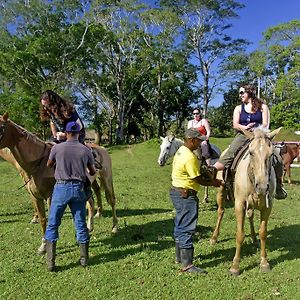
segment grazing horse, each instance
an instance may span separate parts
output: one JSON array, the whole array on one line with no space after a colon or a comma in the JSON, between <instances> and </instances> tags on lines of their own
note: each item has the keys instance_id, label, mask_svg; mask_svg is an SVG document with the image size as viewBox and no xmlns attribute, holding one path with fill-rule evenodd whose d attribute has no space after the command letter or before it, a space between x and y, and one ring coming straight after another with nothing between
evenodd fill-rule
<instances>
[{"instance_id":1,"label":"grazing horse","mask_svg":"<svg viewBox=\"0 0 300 300\"><path fill-rule=\"evenodd\" d=\"M173 135L169 135L165 137L160 137L162 141L161 145L160 146L160 153L158 159L158 163L160 166L164 166L169 158L175 155L176 151L183 145L183 141L177 138L176 139ZM212 144L210 144L213 150L220 156L221 151L220 150L216 145ZM205 189L204 202L208 202L208 188L206 185ZM215 163L217 159L213 159L211 161L213 165Z\"/></svg>"},{"instance_id":2,"label":"grazing horse","mask_svg":"<svg viewBox=\"0 0 300 300\"><path fill-rule=\"evenodd\" d=\"M21 168L23 169L30 180L28 184L34 205L37 212L42 229L43 237L46 229L46 217L44 201L51 196L55 182L54 175L54 169L46 166L50 151L51 145L44 142L15 123L8 119L8 114L6 113L0 117L0 149L7 147L9 148L13 156ZM117 230L117 224L118 222L115 209L115 203L116 203L113 186L112 176L111 159L108 153L105 149L94 144L88 145L97 151L97 159L101 161L102 167L97 174L98 174L102 186L104 186L106 198L112 208L113 222L112 232L115 233ZM37 254L45 254L45 243L43 239ZM94 190L96 194L100 194L100 189L97 183L98 189ZM90 214L93 215L93 208L89 207ZM96 185L96 179L92 185L93 189Z\"/></svg>"},{"instance_id":3,"label":"grazing horse","mask_svg":"<svg viewBox=\"0 0 300 300\"><path fill-rule=\"evenodd\" d=\"M283 147L280 152L282 157L284 168L285 174L284 172L283 178L286 174L287 176L289 185L290 184L292 183L291 176L291 165L294 160L294 159L298 158L299 161L300 157L300 142L294 142L296 143L289 142L288 143L284 143Z\"/></svg>"},{"instance_id":4,"label":"grazing horse","mask_svg":"<svg viewBox=\"0 0 300 300\"><path fill-rule=\"evenodd\" d=\"M254 213L254 209L260 210L260 224L259 233L261 250L260 251L261 260L260 265L261 271L266 272L270 271L270 266L267 260L266 251L267 226L272 207L272 201L274 197L276 185L276 181L275 172L272 163L273 147L271 139L279 132L280 128L270 133L262 129L258 128L253 132L244 131L244 133L250 141L249 148L243 156L237 166L233 184L234 190L235 212L237 225L236 240L236 250L232 265L230 269L230 273L235 276L240 274L239 268L241 257L241 247L245 237L244 228L245 216L247 215L249 219L252 239L255 244L257 244L253 221ZM221 198L224 203L225 187L220 187L218 194L218 205ZM220 223L216 225L221 226ZM215 234L217 230L213 233Z\"/></svg>"}]
</instances>

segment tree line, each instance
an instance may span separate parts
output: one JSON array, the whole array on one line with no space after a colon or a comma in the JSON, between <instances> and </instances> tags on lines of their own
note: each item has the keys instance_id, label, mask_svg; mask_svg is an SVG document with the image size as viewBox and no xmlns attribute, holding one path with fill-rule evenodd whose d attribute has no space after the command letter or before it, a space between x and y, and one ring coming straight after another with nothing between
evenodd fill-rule
<instances>
[{"instance_id":1,"label":"tree line","mask_svg":"<svg viewBox=\"0 0 300 300\"><path fill-rule=\"evenodd\" d=\"M233 108L239 102L237 89L241 83L252 83L258 86L259 96L265 100L271 109L271 126L299 129L300 94L299 89L299 41L300 21L294 20L270 28L264 33L260 48L248 54L245 50L249 42L243 38L234 39L227 33L232 21L245 6L233 0L163 0L155 2L130 0L52 0L1 1L0 20L0 114L8 111L12 120L45 138L49 133L48 126L39 121L39 95L43 90L52 89L64 97L73 100L83 118L98 134L98 140L104 134L108 135L111 143L126 143L132 135L138 139L148 139L162 135L171 129L176 134L183 129L193 107L202 107L204 116L209 119L216 135L232 135L231 123ZM210 107L211 100L220 92L225 98L220 107Z\"/></svg>"}]
</instances>

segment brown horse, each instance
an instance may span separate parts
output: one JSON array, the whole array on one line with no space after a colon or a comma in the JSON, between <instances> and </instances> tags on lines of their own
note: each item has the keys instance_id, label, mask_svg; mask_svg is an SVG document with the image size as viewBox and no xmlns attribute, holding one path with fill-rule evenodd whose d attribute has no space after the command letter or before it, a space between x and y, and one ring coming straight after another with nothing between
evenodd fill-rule
<instances>
[{"instance_id":1,"label":"brown horse","mask_svg":"<svg viewBox=\"0 0 300 300\"><path fill-rule=\"evenodd\" d=\"M255 244L257 243L253 220L254 214L254 209L260 210L260 224L259 233L261 245L260 253L261 257L260 267L263 272L269 272L270 266L266 257L266 248L267 226L272 207L272 200L274 197L276 181L274 169L272 165L273 146L270 140L279 132L280 128L270 133L258 128L253 132L244 131L244 133L251 141L249 145L249 149L244 155L238 164L235 174L233 187L236 219L237 223L236 242L236 251L230 271L231 275L240 275L239 265L241 258L241 247L245 236L244 229L245 215L249 218L252 239ZM217 224L211 239L212 244L216 243L219 233L221 221L224 213L224 205L227 194L225 188L221 187L218 192L217 198L218 208L218 219Z\"/></svg>"},{"instance_id":2,"label":"brown horse","mask_svg":"<svg viewBox=\"0 0 300 300\"><path fill-rule=\"evenodd\" d=\"M28 185L34 206L38 214L39 220L42 227L43 236L46 229L46 217L44 201L50 198L55 182L53 168L48 168L46 164L50 153L51 145L44 142L20 126L8 119L7 113L0 117L0 149L7 147L9 148L13 156L19 165L25 172L29 180ZM111 159L108 153L105 149L94 144L88 145L97 151L97 159L102 163L102 168L98 173L101 185L103 185L107 201L112 206L113 224L112 231L114 234L117 230L117 224L118 222L115 209L115 205L116 201L113 187L112 174ZM99 186L95 180L92 185L97 197L101 204L101 195ZM45 244L43 240L38 252L38 254L45 254ZM93 207L89 207L89 213L91 217L93 214ZM99 207L101 212L102 206Z\"/></svg>"},{"instance_id":3,"label":"brown horse","mask_svg":"<svg viewBox=\"0 0 300 300\"><path fill-rule=\"evenodd\" d=\"M284 167L284 172L285 170L283 177L286 175L287 175L289 185L290 184L292 184L291 175L291 164L293 163L294 159L298 158L298 162L300 158L300 142L296 142L294 143L290 142L288 143L284 143L283 147L280 153L281 153L282 158Z\"/></svg>"},{"instance_id":4,"label":"brown horse","mask_svg":"<svg viewBox=\"0 0 300 300\"><path fill-rule=\"evenodd\" d=\"M30 186L29 188L30 183L30 179L28 175L26 173L20 166L13 156L8 148L3 148L5 149L0 149L0 156L5 160L13 165L17 170L22 178L24 182L24 186L25 186L30 195L31 200L33 204L33 207L35 207L33 198L34 198L30 191ZM31 221L31 223L38 223L38 216L36 210Z\"/></svg>"}]
</instances>

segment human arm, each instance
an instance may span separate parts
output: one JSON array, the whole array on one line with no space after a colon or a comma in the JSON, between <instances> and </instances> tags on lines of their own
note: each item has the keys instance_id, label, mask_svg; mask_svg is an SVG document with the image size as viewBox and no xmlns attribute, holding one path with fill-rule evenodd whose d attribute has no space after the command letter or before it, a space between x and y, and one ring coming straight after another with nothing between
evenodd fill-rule
<instances>
[{"instance_id":1,"label":"human arm","mask_svg":"<svg viewBox=\"0 0 300 300\"><path fill-rule=\"evenodd\" d=\"M223 181L216 178L215 178L211 180L205 180L203 177L199 176L194 179L201 185L205 186L209 186L220 187L222 185L224 185Z\"/></svg>"},{"instance_id":2,"label":"human arm","mask_svg":"<svg viewBox=\"0 0 300 300\"><path fill-rule=\"evenodd\" d=\"M54 166L56 161L55 157L56 153L56 149L55 144L51 149L47 163L47 167L49 167L50 168Z\"/></svg>"},{"instance_id":3,"label":"human arm","mask_svg":"<svg viewBox=\"0 0 300 300\"><path fill-rule=\"evenodd\" d=\"M269 128L270 118L270 114L268 106L266 104L262 104L262 126L266 128Z\"/></svg>"},{"instance_id":4,"label":"human arm","mask_svg":"<svg viewBox=\"0 0 300 300\"><path fill-rule=\"evenodd\" d=\"M188 129L192 127L192 120L190 120L189 122L188 120L187 129Z\"/></svg>"},{"instance_id":5,"label":"human arm","mask_svg":"<svg viewBox=\"0 0 300 300\"><path fill-rule=\"evenodd\" d=\"M56 137L57 133L58 132L56 127L52 120L50 120L50 127L53 137L57 138Z\"/></svg>"},{"instance_id":6,"label":"human arm","mask_svg":"<svg viewBox=\"0 0 300 300\"><path fill-rule=\"evenodd\" d=\"M208 119L202 119L202 124L205 128L206 132L206 140L208 140L210 136L211 132L210 126L208 121L206 120Z\"/></svg>"},{"instance_id":7,"label":"human arm","mask_svg":"<svg viewBox=\"0 0 300 300\"><path fill-rule=\"evenodd\" d=\"M88 164L87 167L89 171L89 174L92 176L96 174L96 169L94 164Z\"/></svg>"}]
</instances>

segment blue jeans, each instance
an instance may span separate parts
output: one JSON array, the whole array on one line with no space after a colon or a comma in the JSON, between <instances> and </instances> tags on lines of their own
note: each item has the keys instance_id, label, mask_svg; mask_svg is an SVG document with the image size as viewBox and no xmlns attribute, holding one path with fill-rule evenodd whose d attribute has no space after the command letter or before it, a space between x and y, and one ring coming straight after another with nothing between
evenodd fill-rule
<instances>
[{"instance_id":1,"label":"blue jeans","mask_svg":"<svg viewBox=\"0 0 300 300\"><path fill-rule=\"evenodd\" d=\"M182 198L178 190L171 189L170 193L170 197L173 203L176 213L174 223L175 223L174 230L174 235L175 241L179 243L179 247L185 249L193 248L193 234L195 233L198 217L198 213L199 201L197 195L190 196L186 199Z\"/></svg>"},{"instance_id":2,"label":"blue jeans","mask_svg":"<svg viewBox=\"0 0 300 300\"><path fill-rule=\"evenodd\" d=\"M67 205L69 206L72 214L75 225L76 231L76 236L79 243L84 244L89 241L89 235L86 223L86 196L83 183L78 182L76 183L71 183L63 184L57 183L55 184L52 196L47 228L46 229L45 238L47 241L54 242L58 240L58 229L61 223L62 218Z\"/></svg>"}]
</instances>

